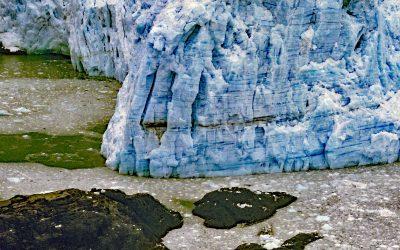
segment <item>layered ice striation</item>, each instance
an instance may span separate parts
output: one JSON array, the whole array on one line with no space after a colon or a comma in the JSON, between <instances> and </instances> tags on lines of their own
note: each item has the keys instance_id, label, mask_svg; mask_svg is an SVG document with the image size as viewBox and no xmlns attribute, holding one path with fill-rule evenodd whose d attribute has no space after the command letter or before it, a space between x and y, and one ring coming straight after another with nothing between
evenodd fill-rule
<instances>
[{"instance_id":1,"label":"layered ice striation","mask_svg":"<svg viewBox=\"0 0 400 250\"><path fill-rule=\"evenodd\" d=\"M64 1L0 0L0 41L5 45L26 50L38 47L37 41L53 45L59 38L68 44L74 66L93 75L99 74L114 77L124 83L118 97L118 105L104 138L102 149L108 166L124 174L159 177L194 177L232 175L334 168L395 162L399 159L400 113L400 7L398 0L352 0L348 5L339 0L105 0L78 0ZM35 36L35 40L22 24L35 28L40 26L32 17L44 15L49 17L41 30L47 31L48 37ZM59 25L56 12L45 13L41 5L61 7L64 25ZM26 6L15 10L12 3ZM9 37L14 37L15 42L10 42Z\"/></svg>"}]
</instances>

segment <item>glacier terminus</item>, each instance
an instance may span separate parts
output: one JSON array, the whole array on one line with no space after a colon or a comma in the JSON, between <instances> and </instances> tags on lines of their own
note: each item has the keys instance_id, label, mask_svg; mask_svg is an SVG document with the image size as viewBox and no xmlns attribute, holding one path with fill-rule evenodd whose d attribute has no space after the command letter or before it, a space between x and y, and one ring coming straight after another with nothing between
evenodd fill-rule
<instances>
[{"instance_id":1,"label":"glacier terminus","mask_svg":"<svg viewBox=\"0 0 400 250\"><path fill-rule=\"evenodd\" d=\"M70 55L75 68L91 75L101 75L115 78L123 83L114 115L103 138L102 153L107 159L107 166L124 174L158 177L207 177L340 168L365 165L392 163L400 158L400 0L238 0L0 0L0 43L2 50L10 52L23 51L30 53L58 53Z\"/></svg>"}]
</instances>

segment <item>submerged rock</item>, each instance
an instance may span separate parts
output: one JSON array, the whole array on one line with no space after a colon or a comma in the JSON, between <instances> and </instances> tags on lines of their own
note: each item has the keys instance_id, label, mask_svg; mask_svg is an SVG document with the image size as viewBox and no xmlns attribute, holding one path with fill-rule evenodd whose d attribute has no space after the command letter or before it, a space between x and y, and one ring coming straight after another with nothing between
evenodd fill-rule
<instances>
[{"instance_id":1,"label":"submerged rock","mask_svg":"<svg viewBox=\"0 0 400 250\"><path fill-rule=\"evenodd\" d=\"M68 5L59 0L33 1L29 0L0 0L0 42L9 49L18 48L30 51L61 50L67 42L74 66L93 75L113 76L124 83L119 95L117 109L104 137L102 152L107 158L107 166L125 174L160 177L191 177L247 174L334 168L394 162L399 159L400 113L400 24L400 7L397 0L372 1L314 0L295 1L287 0L196 0L156 1L72 0Z\"/></svg>"},{"instance_id":2,"label":"submerged rock","mask_svg":"<svg viewBox=\"0 0 400 250\"><path fill-rule=\"evenodd\" d=\"M205 219L204 224L205 226L214 228L227 229L232 228L239 224L245 224L247 225L257 223L269 218L274 215L277 210L286 206L294 202L297 198L288 194L279 192L265 193L262 192L256 193L244 188L224 188L219 190L206 194L202 199L194 203L195 207L192 212L195 215Z\"/></svg>"},{"instance_id":3,"label":"submerged rock","mask_svg":"<svg viewBox=\"0 0 400 250\"><path fill-rule=\"evenodd\" d=\"M16 196L12 199L0 202L0 249L63 249L67 246L71 249L164 249L161 239L171 230L181 227L183 223L181 214L169 210L151 196L146 194L140 194L129 196L118 190L93 190L89 192L73 189L50 193L27 196Z\"/></svg>"},{"instance_id":4,"label":"submerged rock","mask_svg":"<svg viewBox=\"0 0 400 250\"><path fill-rule=\"evenodd\" d=\"M301 233L297 235L284 242L281 247L275 248L273 249L276 250L301 250L305 249L306 245L323 238L322 236L321 236L317 233ZM236 248L238 250L261 250L265 249L263 246L255 243L245 243L247 244L243 244Z\"/></svg>"}]
</instances>

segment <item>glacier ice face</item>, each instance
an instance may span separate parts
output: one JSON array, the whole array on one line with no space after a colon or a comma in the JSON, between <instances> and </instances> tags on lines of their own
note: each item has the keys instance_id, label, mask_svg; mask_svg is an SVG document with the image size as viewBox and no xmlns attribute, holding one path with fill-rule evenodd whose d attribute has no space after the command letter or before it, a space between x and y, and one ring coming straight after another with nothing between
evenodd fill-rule
<instances>
[{"instance_id":1,"label":"glacier ice face","mask_svg":"<svg viewBox=\"0 0 400 250\"><path fill-rule=\"evenodd\" d=\"M116 111L104 136L102 151L107 158L107 165L125 174L159 177L191 177L233 175L333 168L393 162L399 159L400 112L400 6L397 0L352 0L347 8L343 8L342 0L165 0L101 0L73 0L66 4L59 0L28 1L25 8L14 15L18 21L8 17L7 7L0 14L0 19L9 21L0 23L0 41L5 45L29 50L35 43L26 38L27 32L18 28L21 23L33 23L31 5L63 6L64 23L61 28L54 13L44 27L52 34L45 41L59 38L69 46L74 67L92 74L112 76L125 83L119 94ZM13 44L6 36L19 38ZM0 5L5 6L6 0L0 0Z\"/></svg>"},{"instance_id":2,"label":"glacier ice face","mask_svg":"<svg viewBox=\"0 0 400 250\"><path fill-rule=\"evenodd\" d=\"M8 50L12 52L16 52L21 49L25 50L29 53L48 53L69 54L68 42L68 30L65 25L66 21L66 16L67 10L66 1L58 0L39 1L27 0L0 0L0 47L4 46Z\"/></svg>"}]
</instances>

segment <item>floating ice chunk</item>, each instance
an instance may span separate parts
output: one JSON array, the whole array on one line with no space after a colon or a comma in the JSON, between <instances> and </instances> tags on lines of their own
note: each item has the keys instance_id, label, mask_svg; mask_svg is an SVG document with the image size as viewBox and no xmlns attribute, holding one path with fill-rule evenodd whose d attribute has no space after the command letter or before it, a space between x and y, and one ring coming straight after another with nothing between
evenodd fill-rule
<instances>
[{"instance_id":1,"label":"floating ice chunk","mask_svg":"<svg viewBox=\"0 0 400 250\"><path fill-rule=\"evenodd\" d=\"M23 114L21 113L29 113L32 111L24 107L20 107L18 108L13 109L15 112Z\"/></svg>"},{"instance_id":2,"label":"floating ice chunk","mask_svg":"<svg viewBox=\"0 0 400 250\"><path fill-rule=\"evenodd\" d=\"M1 109L0 110L0 117L3 116L11 116L12 114L5 110Z\"/></svg>"},{"instance_id":3,"label":"floating ice chunk","mask_svg":"<svg viewBox=\"0 0 400 250\"><path fill-rule=\"evenodd\" d=\"M281 240L277 238L267 234L263 235L260 235L260 238L262 246L267 249L272 249L279 248L281 246L282 242Z\"/></svg>"},{"instance_id":4,"label":"floating ice chunk","mask_svg":"<svg viewBox=\"0 0 400 250\"><path fill-rule=\"evenodd\" d=\"M324 224L322 227L323 230L328 231L332 230L334 228L332 226L328 224Z\"/></svg>"},{"instance_id":5,"label":"floating ice chunk","mask_svg":"<svg viewBox=\"0 0 400 250\"><path fill-rule=\"evenodd\" d=\"M299 191L303 191L308 189L310 188L306 185L298 184L296 186L296 190Z\"/></svg>"},{"instance_id":6,"label":"floating ice chunk","mask_svg":"<svg viewBox=\"0 0 400 250\"><path fill-rule=\"evenodd\" d=\"M9 177L8 176L7 181L14 183L19 183L25 178L21 177Z\"/></svg>"},{"instance_id":7,"label":"floating ice chunk","mask_svg":"<svg viewBox=\"0 0 400 250\"><path fill-rule=\"evenodd\" d=\"M396 217L396 213L395 212L390 210L386 208L381 208L383 209L378 210L378 214L383 217Z\"/></svg>"},{"instance_id":8,"label":"floating ice chunk","mask_svg":"<svg viewBox=\"0 0 400 250\"><path fill-rule=\"evenodd\" d=\"M320 215L316 216L315 220L319 222L325 222L330 221L330 217L328 216L327 216Z\"/></svg>"},{"instance_id":9,"label":"floating ice chunk","mask_svg":"<svg viewBox=\"0 0 400 250\"><path fill-rule=\"evenodd\" d=\"M250 204L242 203L238 203L237 205L238 207L243 209L246 208L250 208L253 206Z\"/></svg>"}]
</instances>

